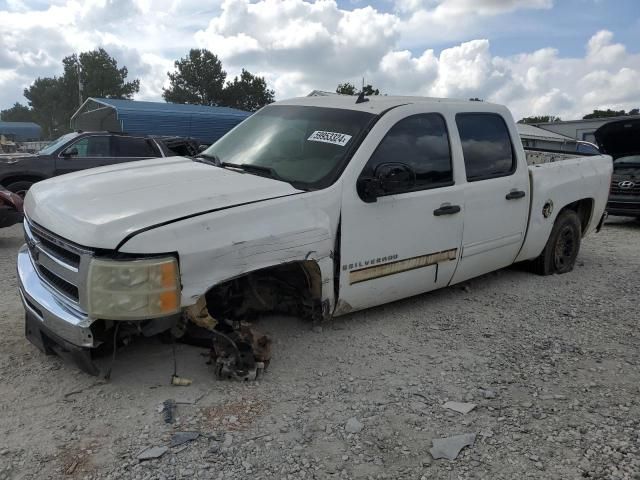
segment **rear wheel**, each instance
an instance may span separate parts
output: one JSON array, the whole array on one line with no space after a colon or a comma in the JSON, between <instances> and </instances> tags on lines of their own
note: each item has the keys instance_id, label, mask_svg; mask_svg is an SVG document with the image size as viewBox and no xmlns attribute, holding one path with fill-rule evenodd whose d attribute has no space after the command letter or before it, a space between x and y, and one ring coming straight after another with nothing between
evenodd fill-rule
<instances>
[{"instance_id":1,"label":"rear wheel","mask_svg":"<svg viewBox=\"0 0 640 480\"><path fill-rule=\"evenodd\" d=\"M573 269L579 251L581 239L581 225L577 213L571 210L566 210L560 214L556 220L546 245L540 256L532 262L532 270L541 275L550 275L556 273L560 274L569 272Z\"/></svg>"},{"instance_id":2,"label":"rear wheel","mask_svg":"<svg viewBox=\"0 0 640 480\"><path fill-rule=\"evenodd\" d=\"M27 180L16 181L11 183L6 186L7 189L25 199L26 194L33 184L34 182Z\"/></svg>"}]
</instances>

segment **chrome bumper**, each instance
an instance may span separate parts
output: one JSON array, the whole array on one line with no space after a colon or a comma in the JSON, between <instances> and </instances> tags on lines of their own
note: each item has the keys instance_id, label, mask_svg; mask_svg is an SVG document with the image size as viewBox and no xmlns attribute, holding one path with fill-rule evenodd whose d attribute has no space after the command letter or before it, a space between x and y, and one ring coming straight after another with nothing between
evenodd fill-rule
<instances>
[{"instance_id":1,"label":"chrome bumper","mask_svg":"<svg viewBox=\"0 0 640 480\"><path fill-rule=\"evenodd\" d=\"M52 291L50 287L40 278L32 262L28 249L25 244L18 253L17 268L20 294L26 311L29 317L40 323L43 327L65 341L77 347L90 348L94 347L94 339L90 327L94 320L89 318L82 312L76 310Z\"/></svg>"}]
</instances>

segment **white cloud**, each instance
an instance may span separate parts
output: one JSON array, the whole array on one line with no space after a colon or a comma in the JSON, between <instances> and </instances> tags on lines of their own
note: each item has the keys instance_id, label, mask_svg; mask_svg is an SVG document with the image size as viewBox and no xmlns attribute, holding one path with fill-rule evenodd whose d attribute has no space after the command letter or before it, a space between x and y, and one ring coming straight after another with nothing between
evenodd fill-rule
<instances>
[{"instance_id":1,"label":"white cloud","mask_svg":"<svg viewBox=\"0 0 640 480\"><path fill-rule=\"evenodd\" d=\"M230 0L205 4L198 0L53 0L10 0L0 14L0 108L22 101L21 91L36 77L60 74L63 56L102 46L129 68L130 78L141 78L140 99L159 99L174 60L184 56L190 47L206 47L220 56L231 78L243 68L265 77L279 99L304 94L314 89L332 90L343 81L359 84L362 77L387 94L476 97L507 104L517 117L532 114L554 114L569 118L585 114L597 107L626 108L639 107L640 55L631 53L608 31L593 32L582 56L575 58L562 57L558 49L550 47L507 57L493 55L491 41L476 33L490 20L519 9L549 9L553 0L395 0L393 13L384 13L362 2L350 3L358 7L343 9L333 0ZM429 47L429 43L445 39L449 46L438 53Z\"/></svg>"}]
</instances>

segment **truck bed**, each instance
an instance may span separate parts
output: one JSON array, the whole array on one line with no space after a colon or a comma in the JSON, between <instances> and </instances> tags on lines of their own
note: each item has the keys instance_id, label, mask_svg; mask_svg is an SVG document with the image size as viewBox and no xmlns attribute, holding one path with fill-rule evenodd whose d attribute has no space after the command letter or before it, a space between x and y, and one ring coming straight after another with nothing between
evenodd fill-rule
<instances>
[{"instance_id":1,"label":"truck bed","mask_svg":"<svg viewBox=\"0 0 640 480\"><path fill-rule=\"evenodd\" d=\"M562 206L581 200L589 201L591 208L591 214L588 223L583 226L583 237L595 230L605 210L612 171L612 158L607 155L582 155L574 153L526 149L530 181L531 203L526 239L516 261L530 260L537 257L542 251L548 239L555 220ZM551 214L545 218L543 211L546 204L551 204Z\"/></svg>"},{"instance_id":2,"label":"truck bed","mask_svg":"<svg viewBox=\"0 0 640 480\"><path fill-rule=\"evenodd\" d=\"M529 165L534 165L552 163L569 159L577 158L599 156L597 155L586 155L581 153L556 150L543 149L527 147L524 147L527 163Z\"/></svg>"}]
</instances>

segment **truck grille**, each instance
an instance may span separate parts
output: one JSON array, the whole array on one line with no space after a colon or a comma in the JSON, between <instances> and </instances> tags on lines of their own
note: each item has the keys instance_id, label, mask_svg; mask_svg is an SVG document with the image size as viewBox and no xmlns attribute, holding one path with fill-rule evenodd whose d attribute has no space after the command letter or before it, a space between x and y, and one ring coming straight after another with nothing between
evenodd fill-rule
<instances>
[{"instance_id":1,"label":"truck grille","mask_svg":"<svg viewBox=\"0 0 640 480\"><path fill-rule=\"evenodd\" d=\"M615 179L612 179L610 191L611 194L620 195L640 195L640 179L635 180L631 180L623 178L619 178ZM632 185L622 186L620 184L625 181L631 183Z\"/></svg>"},{"instance_id":2,"label":"truck grille","mask_svg":"<svg viewBox=\"0 0 640 480\"><path fill-rule=\"evenodd\" d=\"M31 259L42 281L72 308L81 312L85 312L83 294L88 263L93 255L92 251L74 244L25 219L24 224L25 239L28 246Z\"/></svg>"}]
</instances>

